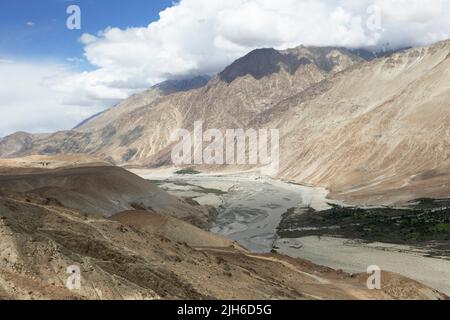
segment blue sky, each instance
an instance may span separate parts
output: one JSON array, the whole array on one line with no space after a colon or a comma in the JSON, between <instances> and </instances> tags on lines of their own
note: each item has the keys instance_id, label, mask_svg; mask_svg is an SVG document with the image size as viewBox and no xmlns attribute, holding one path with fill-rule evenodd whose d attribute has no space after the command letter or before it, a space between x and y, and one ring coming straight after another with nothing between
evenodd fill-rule
<instances>
[{"instance_id":1,"label":"blue sky","mask_svg":"<svg viewBox=\"0 0 450 320\"><path fill-rule=\"evenodd\" d=\"M129 1L117 0L84 0L80 1L58 0L0 0L0 58L13 57L19 59L28 59L65 60L69 58L83 58L83 46L78 40L83 33L95 34L99 31L109 27L116 27L124 29L131 27L140 27L147 26L150 22L158 20L160 11L172 5L172 0L133 0ZM66 23L68 16L65 9L72 4L80 5L82 16L82 30L67 30ZM82 64L83 68L90 68L87 62Z\"/></svg>"}]
</instances>

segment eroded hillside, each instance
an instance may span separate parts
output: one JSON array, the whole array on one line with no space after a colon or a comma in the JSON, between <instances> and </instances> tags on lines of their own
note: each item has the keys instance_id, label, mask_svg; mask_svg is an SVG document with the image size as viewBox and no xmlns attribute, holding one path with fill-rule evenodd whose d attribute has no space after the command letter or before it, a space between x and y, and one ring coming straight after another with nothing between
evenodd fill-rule
<instances>
[{"instance_id":1,"label":"eroded hillside","mask_svg":"<svg viewBox=\"0 0 450 320\"><path fill-rule=\"evenodd\" d=\"M281 51L270 49L255 50L232 64L204 87L162 96L153 89L133 97L73 130L46 135L15 134L0 140L0 157L11 157L32 154L53 154L86 153L116 164L143 167L172 166L170 154L174 144L169 139L174 130L180 128L191 130L195 120L202 120L205 128L278 128L281 134L281 157L278 178L330 188L334 197L358 204L392 204L422 197L444 198L450 196L450 109L449 105L450 41L444 41L428 47L407 49L368 61L345 49L304 47ZM221 171L224 167L214 166L202 169Z\"/></svg>"}]
</instances>

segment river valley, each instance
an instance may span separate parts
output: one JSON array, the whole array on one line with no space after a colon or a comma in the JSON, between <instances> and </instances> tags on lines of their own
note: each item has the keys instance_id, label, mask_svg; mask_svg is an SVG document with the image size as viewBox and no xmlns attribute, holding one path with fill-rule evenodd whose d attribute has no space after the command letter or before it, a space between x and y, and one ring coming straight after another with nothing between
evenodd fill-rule
<instances>
[{"instance_id":1,"label":"river valley","mask_svg":"<svg viewBox=\"0 0 450 320\"><path fill-rule=\"evenodd\" d=\"M402 274L450 295L450 260L427 256L427 250L410 246L377 242L369 243L355 239L348 239L336 237L306 236L298 238L280 238L277 231L283 216L290 208L312 208L318 211L330 208L330 203L337 204L327 198L328 190L244 174L218 176L209 174L191 175L178 175L166 172L160 173L135 172L143 177L154 181L162 188L177 196L194 199L198 203L216 208L217 212L212 221L211 232L223 235L238 242L252 252L266 253L274 250L282 254L311 261L317 264L354 273L366 272L368 266L377 265L382 269Z\"/></svg>"}]
</instances>

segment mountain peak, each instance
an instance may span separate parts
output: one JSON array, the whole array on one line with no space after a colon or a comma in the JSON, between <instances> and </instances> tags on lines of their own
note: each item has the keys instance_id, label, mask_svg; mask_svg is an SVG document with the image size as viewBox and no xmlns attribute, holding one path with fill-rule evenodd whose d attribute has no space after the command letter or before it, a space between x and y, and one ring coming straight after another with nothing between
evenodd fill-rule
<instances>
[{"instance_id":1,"label":"mountain peak","mask_svg":"<svg viewBox=\"0 0 450 320\"><path fill-rule=\"evenodd\" d=\"M219 74L220 79L228 83L232 82L238 78L246 75L250 75L258 80L275 73L279 73L281 66L285 66L291 73L295 73L299 66L303 64L308 64L312 62L305 60L299 60L289 54L285 54L272 48L265 48L261 49L257 49L252 51L243 57L237 60Z\"/></svg>"},{"instance_id":2,"label":"mountain peak","mask_svg":"<svg viewBox=\"0 0 450 320\"><path fill-rule=\"evenodd\" d=\"M282 67L291 74L295 74L300 66L313 64L321 70L327 73L335 71L341 71L353 63L366 60L345 49L330 47L310 47L300 46L296 48L279 51L272 48L257 49L252 51L245 56L237 60L219 74L220 79L228 83L232 83L235 79L249 75L258 80L275 73L279 73Z\"/></svg>"},{"instance_id":3,"label":"mountain peak","mask_svg":"<svg viewBox=\"0 0 450 320\"><path fill-rule=\"evenodd\" d=\"M203 75L201 76L197 76L193 78L177 80L167 80L152 87L160 90L163 95L168 95L179 92L183 92L191 90L200 88L204 86L209 82L210 78L211 77Z\"/></svg>"}]
</instances>

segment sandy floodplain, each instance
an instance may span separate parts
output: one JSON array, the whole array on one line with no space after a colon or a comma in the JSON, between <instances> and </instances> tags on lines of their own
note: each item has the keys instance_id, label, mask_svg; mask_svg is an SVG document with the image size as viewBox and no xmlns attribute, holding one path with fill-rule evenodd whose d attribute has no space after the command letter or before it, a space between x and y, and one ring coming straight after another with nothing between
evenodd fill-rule
<instances>
[{"instance_id":1,"label":"sandy floodplain","mask_svg":"<svg viewBox=\"0 0 450 320\"><path fill-rule=\"evenodd\" d=\"M239 243L255 253L267 253L271 251L275 242L278 238L276 230L284 213L290 208L307 205L319 210L328 208L326 197L328 193L324 188L315 188L283 182L261 177L249 175L181 175L175 175L164 171L154 175L149 174L141 175L145 178L155 180L159 186L170 193L179 196L192 198L201 204L212 205L218 209L218 214L214 221L210 231L217 234L223 235Z\"/></svg>"},{"instance_id":2,"label":"sandy floodplain","mask_svg":"<svg viewBox=\"0 0 450 320\"><path fill-rule=\"evenodd\" d=\"M450 261L442 259L426 257L426 252L405 246L380 243L365 243L361 241L327 237L308 237L296 239L279 239L276 231L282 216L289 209L295 207L311 207L316 210L323 210L329 208L328 203L337 203L327 199L328 191L322 188L315 188L246 174L216 175L211 174L191 175L175 175L169 169L154 174L148 171L136 173L147 179L157 180L159 186L176 196L190 197L202 204L210 205L218 208L218 214L213 223L211 232L223 235L237 242L256 253L265 253L274 249L281 254L310 261L316 264L355 273L366 272L368 266L377 265L383 270L395 272L423 283L450 295Z\"/></svg>"},{"instance_id":3,"label":"sandy floodplain","mask_svg":"<svg viewBox=\"0 0 450 320\"><path fill-rule=\"evenodd\" d=\"M406 246L381 243L371 243L367 244L360 241L337 238L312 236L295 239L280 239L276 241L277 252L293 257L297 257L336 269L341 269L347 272L354 273L366 272L368 267L372 265L377 265L383 270L398 273L423 283L450 295L450 260L425 257L423 252L417 251L410 247Z\"/></svg>"}]
</instances>

